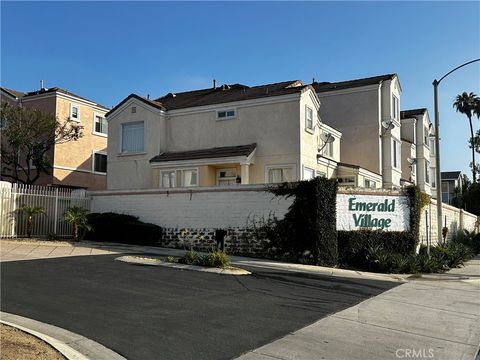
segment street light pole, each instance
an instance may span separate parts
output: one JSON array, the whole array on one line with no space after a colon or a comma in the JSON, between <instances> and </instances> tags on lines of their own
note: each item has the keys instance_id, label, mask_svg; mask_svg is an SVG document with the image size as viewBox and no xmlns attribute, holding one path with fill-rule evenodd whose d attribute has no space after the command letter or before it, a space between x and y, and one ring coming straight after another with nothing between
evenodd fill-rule
<instances>
[{"instance_id":1,"label":"street light pole","mask_svg":"<svg viewBox=\"0 0 480 360\"><path fill-rule=\"evenodd\" d=\"M442 224L442 208L441 185L440 153L439 115L438 106L438 86L442 80L455 71L463 67L472 63L480 61L480 58L467 62L455 68L447 73L437 81L436 79L432 82L434 89L434 106L435 128L435 151L436 171L435 176L436 180L437 222L437 242L440 242L443 227ZM472 180L475 182L475 179Z\"/></svg>"}]
</instances>

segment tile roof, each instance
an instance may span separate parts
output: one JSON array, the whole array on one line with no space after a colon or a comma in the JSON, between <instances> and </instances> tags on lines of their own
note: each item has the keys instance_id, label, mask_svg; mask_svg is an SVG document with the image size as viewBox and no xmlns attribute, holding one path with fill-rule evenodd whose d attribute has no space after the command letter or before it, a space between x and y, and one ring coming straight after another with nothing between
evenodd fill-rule
<instances>
[{"instance_id":1,"label":"tile roof","mask_svg":"<svg viewBox=\"0 0 480 360\"><path fill-rule=\"evenodd\" d=\"M160 103L156 101L145 98L133 93L132 93L111 109L104 116L108 116L115 111L125 103L132 98L137 99L149 105L161 110L166 110L166 108Z\"/></svg>"},{"instance_id":2,"label":"tile roof","mask_svg":"<svg viewBox=\"0 0 480 360\"><path fill-rule=\"evenodd\" d=\"M461 175L461 171L450 171L448 172L441 172L441 179L444 180L456 180Z\"/></svg>"},{"instance_id":3,"label":"tile roof","mask_svg":"<svg viewBox=\"0 0 480 360\"><path fill-rule=\"evenodd\" d=\"M298 93L303 91L310 85L304 85L301 81L293 80L251 87L240 84L222 85L215 88L211 88L177 93L170 93L162 97L155 99L155 101L160 103L168 110L172 110L200 106L210 105L261 98Z\"/></svg>"},{"instance_id":4,"label":"tile roof","mask_svg":"<svg viewBox=\"0 0 480 360\"><path fill-rule=\"evenodd\" d=\"M320 92L325 92L335 90L340 90L350 88L372 85L380 83L387 80L391 80L398 75L396 74L386 74L372 77L350 80L338 82L313 82L312 85L315 89L317 93Z\"/></svg>"},{"instance_id":5,"label":"tile roof","mask_svg":"<svg viewBox=\"0 0 480 360\"><path fill-rule=\"evenodd\" d=\"M190 160L202 159L215 158L221 158L243 156L249 156L256 148L256 143L252 143L252 144L236 146L219 147L195 150L188 151L170 152L166 152L152 158L149 162L165 162L169 161Z\"/></svg>"},{"instance_id":6,"label":"tile roof","mask_svg":"<svg viewBox=\"0 0 480 360\"><path fill-rule=\"evenodd\" d=\"M46 88L30 92L25 93L14 90L9 89L2 87L1 89L13 95L18 98L25 98L31 96L46 94L57 92L76 97L83 100L93 103L98 106L108 110L108 108L89 99L80 96L58 87L48 88L49 89Z\"/></svg>"},{"instance_id":7,"label":"tile roof","mask_svg":"<svg viewBox=\"0 0 480 360\"><path fill-rule=\"evenodd\" d=\"M400 112L401 116L401 119L406 119L414 117L414 116L423 115L428 110L425 108L421 108L417 109L405 110Z\"/></svg>"},{"instance_id":8,"label":"tile roof","mask_svg":"<svg viewBox=\"0 0 480 360\"><path fill-rule=\"evenodd\" d=\"M1 90L16 98L20 98L26 95L25 93L11 89L6 88L4 87L0 87Z\"/></svg>"}]
</instances>

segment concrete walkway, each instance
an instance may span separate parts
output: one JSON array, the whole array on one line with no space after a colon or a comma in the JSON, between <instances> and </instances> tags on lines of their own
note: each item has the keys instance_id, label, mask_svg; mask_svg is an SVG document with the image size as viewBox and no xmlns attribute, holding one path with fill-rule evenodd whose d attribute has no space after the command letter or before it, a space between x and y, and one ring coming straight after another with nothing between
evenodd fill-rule
<instances>
[{"instance_id":1,"label":"concrete walkway","mask_svg":"<svg viewBox=\"0 0 480 360\"><path fill-rule=\"evenodd\" d=\"M422 358L453 360L473 360L478 352L480 340L480 256L461 267L431 280L420 279L410 281L350 308L332 315L269 344L241 356L238 360L281 360L292 359L371 360Z\"/></svg>"}]
</instances>

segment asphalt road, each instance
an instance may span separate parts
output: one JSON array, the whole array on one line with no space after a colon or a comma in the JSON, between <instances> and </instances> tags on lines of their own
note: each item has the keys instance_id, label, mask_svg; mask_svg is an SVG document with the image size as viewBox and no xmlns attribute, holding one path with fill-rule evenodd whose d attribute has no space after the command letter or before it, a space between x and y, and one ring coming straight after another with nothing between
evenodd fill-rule
<instances>
[{"instance_id":1,"label":"asphalt road","mask_svg":"<svg viewBox=\"0 0 480 360\"><path fill-rule=\"evenodd\" d=\"M249 276L231 276L196 272L160 267L141 266L113 261L118 255L72 257L1 263L1 310L59 326L95 340L132 360L179 359L230 359L270 342L330 314L354 305L369 297L374 296L397 285L391 282L337 278L256 268L248 269L254 273Z\"/></svg>"}]
</instances>

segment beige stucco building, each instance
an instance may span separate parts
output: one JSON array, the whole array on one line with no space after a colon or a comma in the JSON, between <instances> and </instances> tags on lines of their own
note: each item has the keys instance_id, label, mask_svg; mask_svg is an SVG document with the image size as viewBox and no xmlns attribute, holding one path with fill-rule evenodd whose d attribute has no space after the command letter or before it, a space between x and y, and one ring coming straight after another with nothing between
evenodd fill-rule
<instances>
[{"instance_id":1,"label":"beige stucco building","mask_svg":"<svg viewBox=\"0 0 480 360\"><path fill-rule=\"evenodd\" d=\"M332 124L342 133L341 162L346 165L339 173L339 184L346 183L361 187L398 188L402 186L401 178L402 170L401 164L400 103L402 90L397 74L389 74L374 77L338 82L314 82L313 85L322 104L320 111L320 116ZM357 167L362 169L363 176L358 171L358 175L353 177L347 170Z\"/></svg>"},{"instance_id":2,"label":"beige stucco building","mask_svg":"<svg viewBox=\"0 0 480 360\"><path fill-rule=\"evenodd\" d=\"M426 108L407 110L401 112L402 152L408 146L411 150L405 150L405 156L402 160L402 177L407 180L412 175L413 182L419 186L421 190L430 195L434 195L436 190L435 185L435 168L433 127ZM408 145L404 146L405 141Z\"/></svg>"},{"instance_id":3,"label":"beige stucco building","mask_svg":"<svg viewBox=\"0 0 480 360\"><path fill-rule=\"evenodd\" d=\"M50 174L42 174L34 184L38 185L45 185L98 190L106 188L106 170L107 140L108 132L105 114L108 110L106 107L57 87L48 89L42 87L40 90L26 93L1 87L1 101L14 105L38 109L48 113L55 114L59 120L71 120L82 126L83 136L77 140L55 145L49 155L52 167ZM9 177L4 177L2 171L2 180L11 181Z\"/></svg>"},{"instance_id":4,"label":"beige stucco building","mask_svg":"<svg viewBox=\"0 0 480 360\"><path fill-rule=\"evenodd\" d=\"M155 100L146 99L134 94L127 97L106 115L109 124L107 189L135 189L201 186L220 186L236 184L254 184L301 180L317 176L336 177L340 155L340 142L342 135L339 131L321 121L318 115L321 105L313 87L296 80L252 87L239 84L227 85L194 91L166 95Z\"/></svg>"}]
</instances>

